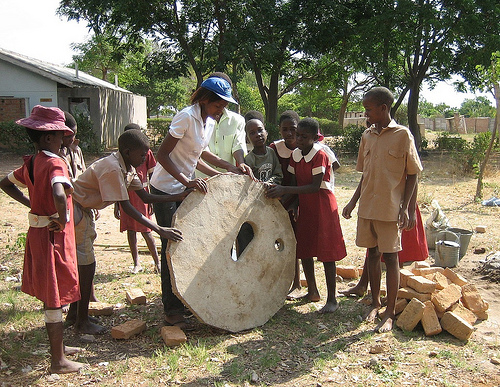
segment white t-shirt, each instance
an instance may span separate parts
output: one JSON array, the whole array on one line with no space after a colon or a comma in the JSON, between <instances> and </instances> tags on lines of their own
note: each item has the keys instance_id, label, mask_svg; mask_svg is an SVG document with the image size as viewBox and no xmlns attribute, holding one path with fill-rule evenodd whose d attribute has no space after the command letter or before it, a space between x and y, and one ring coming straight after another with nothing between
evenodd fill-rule
<instances>
[{"instance_id":1,"label":"white t-shirt","mask_svg":"<svg viewBox=\"0 0 500 387\"><path fill-rule=\"evenodd\" d=\"M208 116L204 126L201 114L201 107L197 104L185 108L178 113L173 119L169 131L170 135L179 140L170 154L170 158L180 171L189 179L194 178L194 173L199 159L202 152L207 146L211 137L216 121ZM171 194L181 193L185 190L185 186L164 169L158 161L153 172L150 184L160 191Z\"/></svg>"}]
</instances>

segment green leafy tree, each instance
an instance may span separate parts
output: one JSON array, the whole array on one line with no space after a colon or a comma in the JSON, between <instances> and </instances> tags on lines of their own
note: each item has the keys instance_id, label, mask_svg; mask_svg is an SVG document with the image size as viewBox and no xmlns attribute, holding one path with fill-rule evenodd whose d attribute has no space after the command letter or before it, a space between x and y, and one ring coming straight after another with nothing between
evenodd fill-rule
<instances>
[{"instance_id":1,"label":"green leafy tree","mask_svg":"<svg viewBox=\"0 0 500 387\"><path fill-rule=\"evenodd\" d=\"M473 99L467 99L463 101L461 106L459 110L459 113L467 117L489 117L494 118L495 114L495 109L492 105L488 98L482 96L478 96Z\"/></svg>"},{"instance_id":2,"label":"green leafy tree","mask_svg":"<svg viewBox=\"0 0 500 387\"><path fill-rule=\"evenodd\" d=\"M485 169L489 159L496 137L497 133L500 133L500 51L497 51L492 54L490 65L488 67L480 65L477 66L478 73L480 74L485 86L485 89L491 92L495 98L496 104L495 124L491 136L490 142L485 154L484 158L480 164L477 187L476 190L475 199L478 200L482 197L483 178Z\"/></svg>"}]
</instances>

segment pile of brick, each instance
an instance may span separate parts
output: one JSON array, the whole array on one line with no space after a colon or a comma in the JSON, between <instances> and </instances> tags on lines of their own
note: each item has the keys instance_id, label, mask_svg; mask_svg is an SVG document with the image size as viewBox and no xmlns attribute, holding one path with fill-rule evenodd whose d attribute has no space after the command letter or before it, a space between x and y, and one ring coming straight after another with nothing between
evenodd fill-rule
<instances>
[{"instance_id":1,"label":"pile of brick","mask_svg":"<svg viewBox=\"0 0 500 387\"><path fill-rule=\"evenodd\" d=\"M466 279L449 268L432 267L426 262L417 262L408 269L401 269L400 286L396 308L396 313L401 313L395 324L403 330L412 331L420 321L426 336L436 335L445 330L462 341L468 340L474 330L473 326L477 320L484 320L488 318L488 303L484 301L474 285L469 283Z\"/></svg>"}]
</instances>

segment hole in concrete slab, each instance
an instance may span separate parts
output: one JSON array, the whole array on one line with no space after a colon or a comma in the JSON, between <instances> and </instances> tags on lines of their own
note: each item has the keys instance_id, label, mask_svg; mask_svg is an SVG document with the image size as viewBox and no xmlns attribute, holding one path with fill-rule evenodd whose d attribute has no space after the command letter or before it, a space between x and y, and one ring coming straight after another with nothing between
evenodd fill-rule
<instances>
[{"instance_id":1,"label":"hole in concrete slab","mask_svg":"<svg viewBox=\"0 0 500 387\"><path fill-rule=\"evenodd\" d=\"M253 227L250 223L246 222L241 226L236 239L231 250L231 259L236 262L246 248L254 238L254 231Z\"/></svg>"},{"instance_id":2,"label":"hole in concrete slab","mask_svg":"<svg viewBox=\"0 0 500 387\"><path fill-rule=\"evenodd\" d=\"M284 249L284 241L280 238L276 240L274 246L277 251L283 251Z\"/></svg>"}]
</instances>

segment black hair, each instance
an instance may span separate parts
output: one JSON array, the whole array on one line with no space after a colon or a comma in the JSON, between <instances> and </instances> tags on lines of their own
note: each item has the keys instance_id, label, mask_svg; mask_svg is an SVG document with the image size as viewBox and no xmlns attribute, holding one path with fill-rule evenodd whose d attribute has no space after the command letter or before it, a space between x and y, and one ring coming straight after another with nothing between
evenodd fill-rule
<instances>
[{"instance_id":1,"label":"black hair","mask_svg":"<svg viewBox=\"0 0 500 387\"><path fill-rule=\"evenodd\" d=\"M364 95L364 99L371 99L375 102L380 105L385 104L389 108L391 107L394 101L394 97L391 91L385 87L375 87L371 89Z\"/></svg>"},{"instance_id":2,"label":"black hair","mask_svg":"<svg viewBox=\"0 0 500 387\"><path fill-rule=\"evenodd\" d=\"M297 123L300 121L300 117L299 116L295 111L291 110L286 110L280 115L278 123L279 124L283 123L281 122L287 119L294 121Z\"/></svg>"},{"instance_id":3,"label":"black hair","mask_svg":"<svg viewBox=\"0 0 500 387\"><path fill-rule=\"evenodd\" d=\"M244 116L245 122L246 124L249 120L254 119L260 120L263 124L264 122L264 117L262 113L258 111L254 110L249 110Z\"/></svg>"},{"instance_id":4,"label":"black hair","mask_svg":"<svg viewBox=\"0 0 500 387\"><path fill-rule=\"evenodd\" d=\"M65 116L65 125L71 129L71 130L75 131L76 127L77 129L77 124L76 120L72 114L67 111L63 111L63 112Z\"/></svg>"},{"instance_id":5,"label":"black hair","mask_svg":"<svg viewBox=\"0 0 500 387\"><path fill-rule=\"evenodd\" d=\"M298 128L304 129L305 130L309 133L313 135L317 135L319 131L319 124L317 120L308 117L301 120L297 123Z\"/></svg>"},{"instance_id":6,"label":"black hair","mask_svg":"<svg viewBox=\"0 0 500 387\"><path fill-rule=\"evenodd\" d=\"M263 122L257 118L252 118L247 121L246 120L245 127L245 132L247 132L249 124L251 124L251 121L256 121L261 123L264 128L265 131L265 128Z\"/></svg>"},{"instance_id":7,"label":"black hair","mask_svg":"<svg viewBox=\"0 0 500 387\"><path fill-rule=\"evenodd\" d=\"M136 129L130 129L121 134L118 140L118 147L120 151L127 149L132 149L130 150L136 149L141 147L148 148L150 145L148 137L141 131Z\"/></svg>"},{"instance_id":8,"label":"black hair","mask_svg":"<svg viewBox=\"0 0 500 387\"><path fill-rule=\"evenodd\" d=\"M132 129L141 130L141 129L140 125L139 125L135 123L131 123L127 124L124 128L124 132L125 131Z\"/></svg>"},{"instance_id":9,"label":"black hair","mask_svg":"<svg viewBox=\"0 0 500 387\"><path fill-rule=\"evenodd\" d=\"M203 87L199 87L191 96L190 100L192 104L205 100L208 100L208 103L217 102L215 101L224 100L215 93Z\"/></svg>"},{"instance_id":10,"label":"black hair","mask_svg":"<svg viewBox=\"0 0 500 387\"><path fill-rule=\"evenodd\" d=\"M46 131L41 131L32 129L25 127L26 131L27 134L31 141L36 144L39 144L40 140L43 135L47 133Z\"/></svg>"},{"instance_id":11,"label":"black hair","mask_svg":"<svg viewBox=\"0 0 500 387\"><path fill-rule=\"evenodd\" d=\"M222 72L214 72L207 77L209 78L216 77L221 78L227 81L230 85L232 88L232 81L228 75Z\"/></svg>"}]
</instances>

